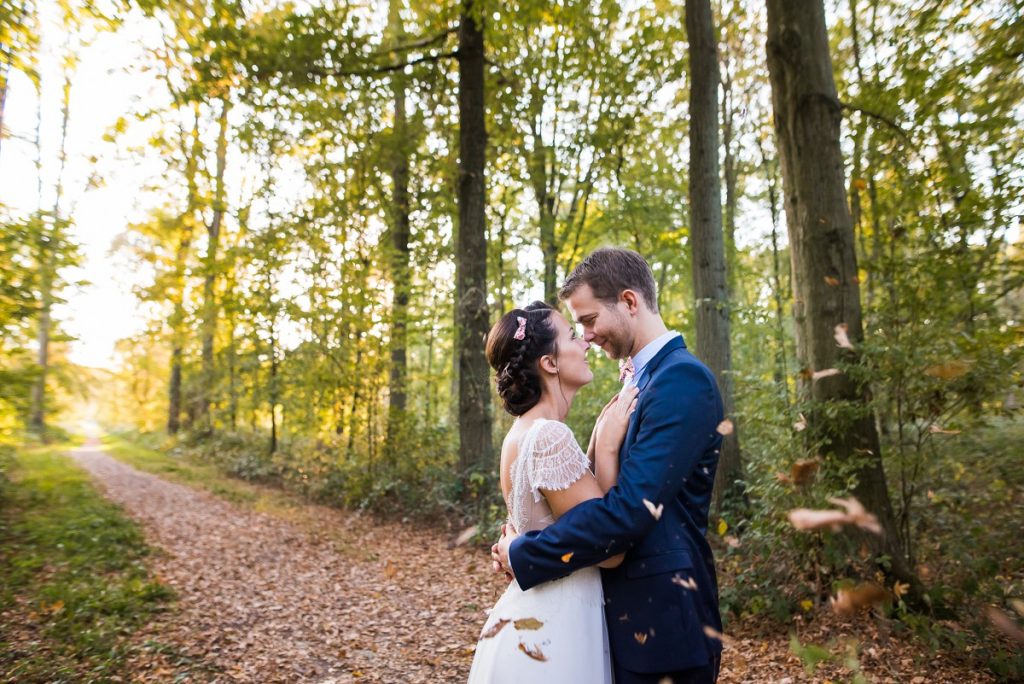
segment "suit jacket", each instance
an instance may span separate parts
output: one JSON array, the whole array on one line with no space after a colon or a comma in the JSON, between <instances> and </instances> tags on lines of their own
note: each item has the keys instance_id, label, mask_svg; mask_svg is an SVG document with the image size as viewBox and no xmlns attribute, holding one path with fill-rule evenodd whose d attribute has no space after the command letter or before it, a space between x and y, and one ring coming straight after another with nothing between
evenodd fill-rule
<instances>
[{"instance_id":1,"label":"suit jacket","mask_svg":"<svg viewBox=\"0 0 1024 684\"><path fill-rule=\"evenodd\" d=\"M620 453L620 471L617 484L602 498L582 502L543 530L526 533L513 542L508 555L518 583L524 590L602 561L621 552L628 552L622 565L602 572L610 644L616 668L643 673L669 672L705 666L721 653L720 641L706 637L705 625L721 632L716 575L711 550L705 538L710 503L721 443L717 427L723 419L722 401L713 374L687 350L681 337L668 342L648 364L640 381L637 407L632 417ZM657 518L646 502L664 507Z\"/></svg>"}]
</instances>

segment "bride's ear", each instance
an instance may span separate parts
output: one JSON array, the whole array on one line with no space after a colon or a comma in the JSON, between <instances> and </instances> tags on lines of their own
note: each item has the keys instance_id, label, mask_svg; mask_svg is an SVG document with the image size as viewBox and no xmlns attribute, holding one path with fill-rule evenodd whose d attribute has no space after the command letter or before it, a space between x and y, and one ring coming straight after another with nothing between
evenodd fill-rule
<instances>
[{"instance_id":1,"label":"bride's ear","mask_svg":"<svg viewBox=\"0 0 1024 684\"><path fill-rule=\"evenodd\" d=\"M549 374L557 374L558 370L557 363L552 355L545 355L539 358L539 364L542 371Z\"/></svg>"}]
</instances>

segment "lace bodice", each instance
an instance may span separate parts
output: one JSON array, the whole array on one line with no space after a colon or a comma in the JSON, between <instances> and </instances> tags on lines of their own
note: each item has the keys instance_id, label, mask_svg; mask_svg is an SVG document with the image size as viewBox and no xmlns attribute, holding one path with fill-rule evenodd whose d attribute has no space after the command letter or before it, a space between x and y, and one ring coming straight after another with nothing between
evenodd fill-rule
<instances>
[{"instance_id":1,"label":"lace bodice","mask_svg":"<svg viewBox=\"0 0 1024 684\"><path fill-rule=\"evenodd\" d=\"M575 483L589 468L589 461L568 426L558 421L538 419L521 435L517 456L510 469L511 489L508 502L509 518L520 533L544 528L553 522L553 515L540 489L553 490L563 490Z\"/></svg>"}]
</instances>

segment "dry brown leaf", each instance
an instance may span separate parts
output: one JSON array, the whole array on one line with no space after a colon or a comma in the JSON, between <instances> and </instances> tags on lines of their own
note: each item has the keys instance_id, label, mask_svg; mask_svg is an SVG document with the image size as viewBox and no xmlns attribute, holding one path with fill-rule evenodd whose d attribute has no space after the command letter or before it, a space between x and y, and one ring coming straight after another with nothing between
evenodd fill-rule
<instances>
[{"instance_id":1,"label":"dry brown leaf","mask_svg":"<svg viewBox=\"0 0 1024 684\"><path fill-rule=\"evenodd\" d=\"M877 584L869 582L850 588L840 589L830 601L833 611L840 615L847 616L852 616L861 610L866 609L890 600L890 593L883 587Z\"/></svg>"},{"instance_id":2,"label":"dry brown leaf","mask_svg":"<svg viewBox=\"0 0 1024 684\"><path fill-rule=\"evenodd\" d=\"M880 535L883 531L879 522L876 516L868 512L858 500L852 497L844 498L829 498L830 503L844 507L849 517L849 522L867 531Z\"/></svg>"},{"instance_id":3,"label":"dry brown leaf","mask_svg":"<svg viewBox=\"0 0 1024 684\"><path fill-rule=\"evenodd\" d=\"M926 375L937 378L947 380L955 379L964 375L971 369L972 362L965 360L952 360L947 362L929 366L923 371Z\"/></svg>"},{"instance_id":4,"label":"dry brown leaf","mask_svg":"<svg viewBox=\"0 0 1024 684\"><path fill-rule=\"evenodd\" d=\"M734 430L734 425L732 421L728 419L725 419L717 426L716 430L720 435L726 436L732 434Z\"/></svg>"},{"instance_id":5,"label":"dry brown leaf","mask_svg":"<svg viewBox=\"0 0 1024 684\"><path fill-rule=\"evenodd\" d=\"M986 616L993 625L995 627L1004 634L1019 643L1024 644L1024 630L1007 614L1001 610L992 606L986 608Z\"/></svg>"},{"instance_id":6,"label":"dry brown leaf","mask_svg":"<svg viewBox=\"0 0 1024 684\"><path fill-rule=\"evenodd\" d=\"M807 428L807 422L805 416L800 412L799 419L793 425L794 431L801 432Z\"/></svg>"},{"instance_id":7,"label":"dry brown leaf","mask_svg":"<svg viewBox=\"0 0 1024 684\"><path fill-rule=\"evenodd\" d=\"M853 186L858 190L865 190L867 186L866 181L862 178L855 178L852 182Z\"/></svg>"},{"instance_id":8,"label":"dry brown leaf","mask_svg":"<svg viewBox=\"0 0 1024 684\"><path fill-rule=\"evenodd\" d=\"M813 372L811 376L813 380L817 380L842 374L841 370L834 368L830 368Z\"/></svg>"},{"instance_id":9,"label":"dry brown leaf","mask_svg":"<svg viewBox=\"0 0 1024 684\"><path fill-rule=\"evenodd\" d=\"M849 339L848 334L848 325L845 323L836 324L834 331L834 337L836 342L839 347L851 350L855 348Z\"/></svg>"},{"instance_id":10,"label":"dry brown leaf","mask_svg":"<svg viewBox=\"0 0 1024 684\"><path fill-rule=\"evenodd\" d=\"M569 563L571 559L574 554L574 552L568 552L570 553L563 554L561 557L562 562L565 563Z\"/></svg>"},{"instance_id":11,"label":"dry brown leaf","mask_svg":"<svg viewBox=\"0 0 1024 684\"><path fill-rule=\"evenodd\" d=\"M929 425L929 433L936 434L956 435L962 432L959 430L947 430L936 424Z\"/></svg>"},{"instance_id":12,"label":"dry brown leaf","mask_svg":"<svg viewBox=\"0 0 1024 684\"><path fill-rule=\"evenodd\" d=\"M734 640L710 626L706 625L702 627L704 634L709 638L720 641L725 646L731 646L734 644Z\"/></svg>"},{"instance_id":13,"label":"dry brown leaf","mask_svg":"<svg viewBox=\"0 0 1024 684\"><path fill-rule=\"evenodd\" d=\"M840 281L836 278L831 276L824 276L824 282L828 285L834 287L839 285Z\"/></svg>"},{"instance_id":14,"label":"dry brown leaf","mask_svg":"<svg viewBox=\"0 0 1024 684\"><path fill-rule=\"evenodd\" d=\"M543 627L543 622L531 617L519 619L514 621L514 627L518 630L538 630Z\"/></svg>"},{"instance_id":15,"label":"dry brown leaf","mask_svg":"<svg viewBox=\"0 0 1024 684\"><path fill-rule=\"evenodd\" d=\"M877 518L866 510L857 500L851 497L847 499L832 498L830 502L844 507L846 511L830 510L794 509L789 512L788 517L795 528L799 530L813 530L828 528L834 531L839 531L843 525L851 524L876 534L881 534L882 530Z\"/></svg>"},{"instance_id":16,"label":"dry brown leaf","mask_svg":"<svg viewBox=\"0 0 1024 684\"><path fill-rule=\"evenodd\" d=\"M692 577L686 578L685 579L681 577L677 574L672 577L671 580L673 583L684 588L689 589L695 591L697 590L697 585L695 581Z\"/></svg>"},{"instance_id":17,"label":"dry brown leaf","mask_svg":"<svg viewBox=\"0 0 1024 684\"><path fill-rule=\"evenodd\" d=\"M389 579L393 579L397 574L397 565L389 559L386 562L384 569L384 573L385 577Z\"/></svg>"},{"instance_id":18,"label":"dry brown leaf","mask_svg":"<svg viewBox=\"0 0 1024 684\"><path fill-rule=\"evenodd\" d=\"M640 645L644 645L648 638L648 634L643 632L634 632L634 638Z\"/></svg>"},{"instance_id":19,"label":"dry brown leaf","mask_svg":"<svg viewBox=\"0 0 1024 684\"><path fill-rule=\"evenodd\" d=\"M643 502L647 509L656 520L660 520L660 518L663 512L664 507L663 503L656 506L651 502L644 497Z\"/></svg>"},{"instance_id":20,"label":"dry brown leaf","mask_svg":"<svg viewBox=\"0 0 1024 684\"><path fill-rule=\"evenodd\" d=\"M538 645L536 645L531 648L520 642L518 646L520 650L532 659L542 662L546 662L547 658L543 653Z\"/></svg>"},{"instance_id":21,"label":"dry brown leaf","mask_svg":"<svg viewBox=\"0 0 1024 684\"><path fill-rule=\"evenodd\" d=\"M820 465L820 459L815 458L811 459L806 459L795 462L791 467L791 481L797 485L805 485L811 482Z\"/></svg>"},{"instance_id":22,"label":"dry brown leaf","mask_svg":"<svg viewBox=\"0 0 1024 684\"><path fill-rule=\"evenodd\" d=\"M478 529L478 525L473 525L463 530L458 536L455 541L455 546L460 546L470 541L477 533Z\"/></svg>"},{"instance_id":23,"label":"dry brown leaf","mask_svg":"<svg viewBox=\"0 0 1024 684\"><path fill-rule=\"evenodd\" d=\"M481 635L480 639L487 639L495 637L504 627L510 623L510 619L502 618L495 623Z\"/></svg>"}]
</instances>

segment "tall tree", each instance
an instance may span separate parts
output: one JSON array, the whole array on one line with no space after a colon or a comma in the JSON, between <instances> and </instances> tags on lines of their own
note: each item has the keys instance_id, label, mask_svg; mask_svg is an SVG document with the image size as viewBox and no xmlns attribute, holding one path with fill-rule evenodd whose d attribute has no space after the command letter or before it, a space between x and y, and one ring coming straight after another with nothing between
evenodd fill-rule
<instances>
[{"instance_id":1,"label":"tall tree","mask_svg":"<svg viewBox=\"0 0 1024 684\"><path fill-rule=\"evenodd\" d=\"M697 353L716 375L727 416L733 414L733 405L729 303L723 233L719 167L718 102L719 66L710 0L686 0L685 8L690 66L690 125L689 134L690 156L690 238L697 335ZM715 484L716 509L729 496L736 484L744 479L739 447L738 433L735 429L724 437Z\"/></svg>"},{"instance_id":2,"label":"tall tree","mask_svg":"<svg viewBox=\"0 0 1024 684\"><path fill-rule=\"evenodd\" d=\"M458 352L459 466L463 473L475 468L487 469L491 466L492 446L489 371L484 352L484 343L489 327L489 314L486 299L486 264L485 179L486 145L484 74L484 33L482 3L471 0L463 0L461 7L458 56L459 74L459 137L458 212L456 255L456 319Z\"/></svg>"},{"instance_id":3,"label":"tall tree","mask_svg":"<svg viewBox=\"0 0 1024 684\"><path fill-rule=\"evenodd\" d=\"M901 544L886 481L874 416L867 403L866 388L848 374L831 372L841 360L835 333L843 325L854 347L863 340L861 303L854 231L846 199L843 158L840 143L841 110L834 81L823 0L767 0L768 33L767 54L785 198L785 206L792 260L797 350L809 384L806 389L813 407L808 417L812 432L826 443L833 457L856 472L855 496L878 517L885 534L864 538L877 554L889 556L891 573L919 593L920 587ZM847 407L836 419L837 411L825 412L825 403Z\"/></svg>"},{"instance_id":4,"label":"tall tree","mask_svg":"<svg viewBox=\"0 0 1024 684\"><path fill-rule=\"evenodd\" d=\"M407 374L408 314L411 277L410 268L410 221L409 178L410 173L409 152L410 146L407 110L406 78L403 70L396 70L391 76L394 118L391 143L391 168L392 186L391 209L391 272L393 289L391 318L390 351L391 362L389 392L388 437L394 436L395 423L407 409ZM401 13L402 5L400 0L389 0L389 33L394 45L400 45L406 39Z\"/></svg>"}]
</instances>

